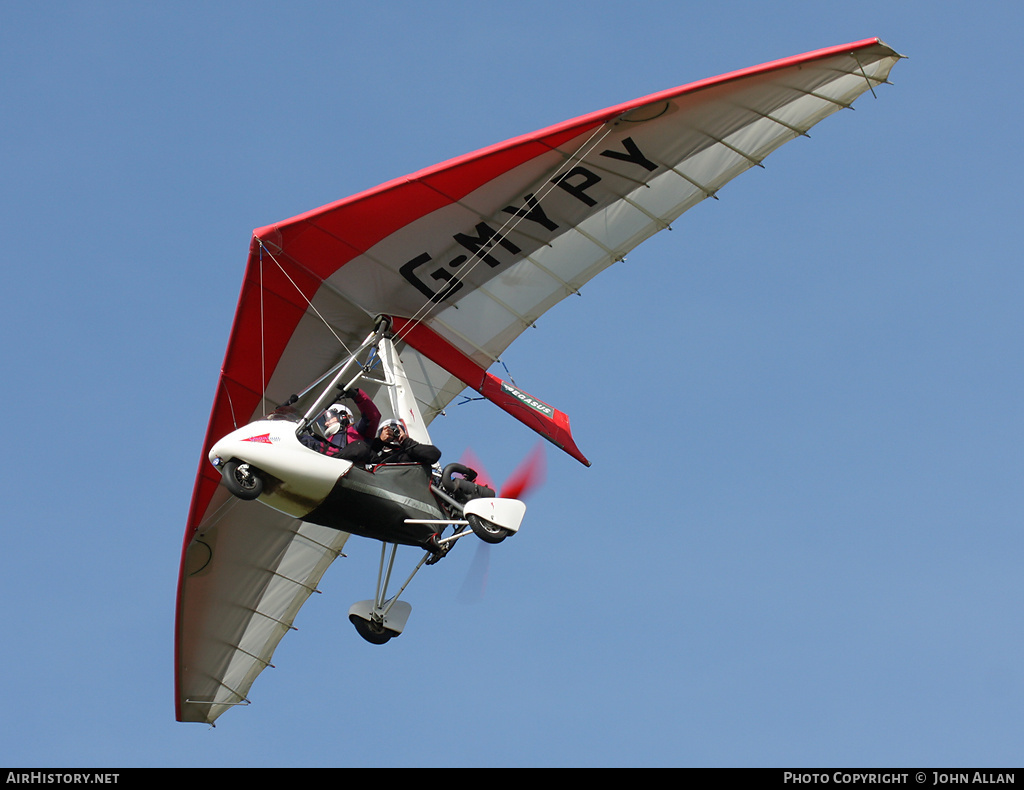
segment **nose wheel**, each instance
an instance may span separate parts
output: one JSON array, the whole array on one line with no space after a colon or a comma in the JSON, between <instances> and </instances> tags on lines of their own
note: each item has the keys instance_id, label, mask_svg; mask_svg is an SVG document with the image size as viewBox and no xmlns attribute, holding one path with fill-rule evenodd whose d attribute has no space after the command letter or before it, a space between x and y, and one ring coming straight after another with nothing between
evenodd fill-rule
<instances>
[{"instance_id":1,"label":"nose wheel","mask_svg":"<svg viewBox=\"0 0 1024 790\"><path fill-rule=\"evenodd\" d=\"M241 499L250 501L258 498L263 492L264 482L255 468L248 464L233 459L222 466L222 478L225 485L232 494Z\"/></svg>"}]
</instances>

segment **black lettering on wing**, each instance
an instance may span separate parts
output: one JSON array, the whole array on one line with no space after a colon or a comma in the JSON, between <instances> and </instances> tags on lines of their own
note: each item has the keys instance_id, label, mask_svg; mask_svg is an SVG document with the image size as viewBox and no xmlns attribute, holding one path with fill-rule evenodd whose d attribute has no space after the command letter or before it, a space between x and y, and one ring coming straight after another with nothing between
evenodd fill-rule
<instances>
[{"instance_id":1,"label":"black lettering on wing","mask_svg":"<svg viewBox=\"0 0 1024 790\"><path fill-rule=\"evenodd\" d=\"M658 166L644 155L631 137L627 137L621 141L625 151L618 151L610 149L603 151L600 155L605 157L635 164L652 173Z\"/></svg>"}]
</instances>

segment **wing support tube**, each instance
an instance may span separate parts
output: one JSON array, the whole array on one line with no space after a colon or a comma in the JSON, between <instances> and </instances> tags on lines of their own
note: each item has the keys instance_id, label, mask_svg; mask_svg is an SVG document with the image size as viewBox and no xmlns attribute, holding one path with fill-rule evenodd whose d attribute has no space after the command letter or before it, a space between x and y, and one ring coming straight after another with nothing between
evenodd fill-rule
<instances>
[{"instance_id":1,"label":"wing support tube","mask_svg":"<svg viewBox=\"0 0 1024 790\"><path fill-rule=\"evenodd\" d=\"M537 399L518 388L489 373L469 357L426 325L413 320L396 316L391 319L395 333L400 339L524 424L586 466L591 464L578 448L572 436L568 415Z\"/></svg>"},{"instance_id":2,"label":"wing support tube","mask_svg":"<svg viewBox=\"0 0 1024 790\"><path fill-rule=\"evenodd\" d=\"M314 402L300 422L295 432L297 437L306 428L316 415L326 406L328 401L335 393L335 388L346 389L351 388L363 374L362 370L346 385L341 385L342 378L351 366L356 363L359 354L371 347L376 348L380 341L390 330L390 324L386 317L379 317L374 329L355 351L350 353L346 360L339 366L329 385Z\"/></svg>"}]
</instances>

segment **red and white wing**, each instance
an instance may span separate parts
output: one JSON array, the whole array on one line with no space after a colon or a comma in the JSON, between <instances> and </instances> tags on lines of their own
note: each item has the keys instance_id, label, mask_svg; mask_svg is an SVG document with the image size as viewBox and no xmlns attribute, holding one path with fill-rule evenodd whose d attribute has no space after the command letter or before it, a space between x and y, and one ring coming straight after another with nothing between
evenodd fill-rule
<instances>
[{"instance_id":1,"label":"red and white wing","mask_svg":"<svg viewBox=\"0 0 1024 790\"><path fill-rule=\"evenodd\" d=\"M468 385L581 461L588 463L573 441L566 414L489 374L491 364L536 318L642 242L787 142L882 83L901 56L876 38L793 57L643 97L460 157L254 232L242 291L211 416L186 531L179 594L177 644L177 718L211 722L231 703L241 702L301 604L345 541L342 534L303 526L257 504L228 501L205 455L214 441L313 383L369 333L378 314L393 316L404 367L427 423Z\"/></svg>"}]
</instances>

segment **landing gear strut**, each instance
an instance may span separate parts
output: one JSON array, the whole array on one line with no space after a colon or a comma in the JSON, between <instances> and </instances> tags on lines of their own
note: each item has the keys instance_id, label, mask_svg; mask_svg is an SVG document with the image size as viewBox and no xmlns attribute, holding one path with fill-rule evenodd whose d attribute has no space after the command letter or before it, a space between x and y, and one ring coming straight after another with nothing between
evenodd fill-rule
<instances>
[{"instance_id":1,"label":"landing gear strut","mask_svg":"<svg viewBox=\"0 0 1024 790\"><path fill-rule=\"evenodd\" d=\"M359 601L350 607L349 618L361 637L373 644L383 644L402 633L412 609L411 605L397 599L418 571L430 556L429 552L421 559L399 591L391 598L387 598L387 591L398 548L397 544L382 543L376 597L372 600ZM389 544L391 546L390 557L387 557Z\"/></svg>"},{"instance_id":2,"label":"landing gear strut","mask_svg":"<svg viewBox=\"0 0 1024 790\"><path fill-rule=\"evenodd\" d=\"M525 513L525 505L519 500L494 498L492 490L464 480L451 481L451 469L459 465L447 466L441 480L449 485L431 489L452 517L441 519L405 519L406 525L417 524L428 525L437 531L431 540L431 544L398 592L393 597L388 597L388 588L399 544L382 543L376 595L375 599L356 602L349 610L349 618L362 638L373 644L384 644L402 633L411 611L411 605L398 599L416 574L424 564L433 564L443 557L455 542L466 535L475 534L486 543L495 544L516 533ZM442 538L443 531L450 526L455 527L455 534ZM462 467L455 470L462 473L464 469L475 478L476 472ZM469 500L460 502L454 496L461 494Z\"/></svg>"}]
</instances>

